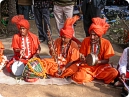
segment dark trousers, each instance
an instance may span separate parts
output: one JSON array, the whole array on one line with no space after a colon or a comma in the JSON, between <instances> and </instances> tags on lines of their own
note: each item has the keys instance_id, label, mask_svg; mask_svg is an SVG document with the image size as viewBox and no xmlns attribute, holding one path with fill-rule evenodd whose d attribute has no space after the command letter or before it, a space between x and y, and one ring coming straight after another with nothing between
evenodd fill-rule
<instances>
[{"instance_id":1,"label":"dark trousers","mask_svg":"<svg viewBox=\"0 0 129 97\"><path fill-rule=\"evenodd\" d=\"M47 24L50 28L50 13L48 8L35 8L34 6L34 10L35 22L38 29L38 32L39 40L44 40L42 41L48 40L47 37L47 29L48 31L47 27L48 29ZM43 18L43 22L42 20Z\"/></svg>"},{"instance_id":2,"label":"dark trousers","mask_svg":"<svg viewBox=\"0 0 129 97\"><path fill-rule=\"evenodd\" d=\"M30 5L18 5L18 14L20 14L24 15L24 18L28 20L29 18Z\"/></svg>"},{"instance_id":3,"label":"dark trousers","mask_svg":"<svg viewBox=\"0 0 129 97\"><path fill-rule=\"evenodd\" d=\"M95 7L91 4L87 4L87 6L85 14L83 14L83 23L86 36L86 37L90 36L89 31L88 31L90 26L92 23L92 18L97 17L101 17L101 10L99 8Z\"/></svg>"}]
</instances>

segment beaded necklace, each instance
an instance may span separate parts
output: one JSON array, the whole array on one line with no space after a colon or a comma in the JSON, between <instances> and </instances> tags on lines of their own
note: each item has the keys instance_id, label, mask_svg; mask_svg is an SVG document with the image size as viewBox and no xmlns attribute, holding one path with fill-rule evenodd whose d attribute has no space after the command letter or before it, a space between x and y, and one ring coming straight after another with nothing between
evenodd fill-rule
<instances>
[{"instance_id":1,"label":"beaded necklace","mask_svg":"<svg viewBox=\"0 0 129 97\"><path fill-rule=\"evenodd\" d=\"M67 57L69 48L70 48L71 43L71 39L67 44L65 47L63 44L63 42L61 42L61 48L60 48L62 56L65 58Z\"/></svg>"},{"instance_id":2,"label":"beaded necklace","mask_svg":"<svg viewBox=\"0 0 129 97\"><path fill-rule=\"evenodd\" d=\"M31 54L29 43L30 43L28 37L25 37L25 40L24 37L22 37L22 49L23 49L25 53L24 57L26 58L30 58L29 57Z\"/></svg>"},{"instance_id":3,"label":"beaded necklace","mask_svg":"<svg viewBox=\"0 0 129 97\"><path fill-rule=\"evenodd\" d=\"M90 52L96 55L98 55L100 53L100 49L101 45L100 47L101 41L97 42L99 43L93 44L91 42L91 47Z\"/></svg>"}]
</instances>

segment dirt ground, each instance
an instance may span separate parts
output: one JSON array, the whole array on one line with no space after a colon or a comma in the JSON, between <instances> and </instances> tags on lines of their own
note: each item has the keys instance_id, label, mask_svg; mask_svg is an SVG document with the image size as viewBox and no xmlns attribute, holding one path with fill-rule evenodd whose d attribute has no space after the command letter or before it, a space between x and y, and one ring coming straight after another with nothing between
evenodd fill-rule
<instances>
[{"instance_id":1,"label":"dirt ground","mask_svg":"<svg viewBox=\"0 0 129 97\"><path fill-rule=\"evenodd\" d=\"M57 85L48 85L44 86L40 85L14 85L0 84L0 94L4 97L120 97L121 88L115 88L109 85L101 84L97 83L93 81L94 82L88 83L85 85L78 85L73 83L73 84L59 86ZM116 67L118 63L119 57L121 56L123 49L119 46L115 44L112 44L115 51L115 56L111 58L110 62L112 62L114 67ZM76 26L75 27L75 36L82 41L85 36L84 32L83 27L82 21L78 21ZM1 42L2 40L4 44L6 49L5 50L5 54L12 54L12 49L10 48L11 42L11 38L13 37L8 37L10 38L1 39ZM57 36L57 35L54 18L52 18L51 21L53 36L55 39ZM37 34L37 29L33 20L30 20L31 28L30 30L35 33ZM43 48L42 54L48 54L48 50L46 45L42 44L42 50ZM46 49L46 50L44 49L45 47Z\"/></svg>"}]
</instances>

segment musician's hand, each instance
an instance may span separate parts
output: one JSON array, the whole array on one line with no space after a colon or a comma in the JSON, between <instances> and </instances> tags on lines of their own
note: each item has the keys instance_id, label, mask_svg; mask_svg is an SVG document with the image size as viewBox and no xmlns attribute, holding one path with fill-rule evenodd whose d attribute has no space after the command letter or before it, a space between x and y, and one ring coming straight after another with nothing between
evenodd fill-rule
<instances>
[{"instance_id":1,"label":"musician's hand","mask_svg":"<svg viewBox=\"0 0 129 97\"><path fill-rule=\"evenodd\" d=\"M24 56L25 55L25 51L23 50L24 49L20 50L20 56Z\"/></svg>"},{"instance_id":2,"label":"musician's hand","mask_svg":"<svg viewBox=\"0 0 129 97\"><path fill-rule=\"evenodd\" d=\"M84 55L82 54L80 54L80 60L83 62L85 62L86 59Z\"/></svg>"},{"instance_id":3,"label":"musician's hand","mask_svg":"<svg viewBox=\"0 0 129 97\"><path fill-rule=\"evenodd\" d=\"M61 75L62 71L63 70L58 70L55 75L59 77Z\"/></svg>"},{"instance_id":4,"label":"musician's hand","mask_svg":"<svg viewBox=\"0 0 129 97\"><path fill-rule=\"evenodd\" d=\"M40 58L39 54L37 53L33 55L33 58L38 57L36 58Z\"/></svg>"},{"instance_id":5,"label":"musician's hand","mask_svg":"<svg viewBox=\"0 0 129 97\"><path fill-rule=\"evenodd\" d=\"M66 68L64 66L61 71L62 71L61 74L62 75Z\"/></svg>"},{"instance_id":6,"label":"musician's hand","mask_svg":"<svg viewBox=\"0 0 129 97\"><path fill-rule=\"evenodd\" d=\"M120 75L121 78L124 82L125 80L125 74L124 73Z\"/></svg>"},{"instance_id":7,"label":"musician's hand","mask_svg":"<svg viewBox=\"0 0 129 97\"><path fill-rule=\"evenodd\" d=\"M49 47L49 52L52 57L54 53L55 55L57 52L57 48L53 49L52 46L50 49Z\"/></svg>"},{"instance_id":8,"label":"musician's hand","mask_svg":"<svg viewBox=\"0 0 129 97\"><path fill-rule=\"evenodd\" d=\"M38 55L40 53L41 49L40 44L36 52Z\"/></svg>"},{"instance_id":9,"label":"musician's hand","mask_svg":"<svg viewBox=\"0 0 129 97\"><path fill-rule=\"evenodd\" d=\"M50 56L51 55L52 57L53 50L51 46L49 49Z\"/></svg>"},{"instance_id":10,"label":"musician's hand","mask_svg":"<svg viewBox=\"0 0 129 97\"><path fill-rule=\"evenodd\" d=\"M60 69L57 71L56 76L58 76L62 75L66 68L64 68L66 67L62 68L62 70Z\"/></svg>"},{"instance_id":11,"label":"musician's hand","mask_svg":"<svg viewBox=\"0 0 129 97\"><path fill-rule=\"evenodd\" d=\"M99 60L95 63L97 64L101 64L101 60Z\"/></svg>"},{"instance_id":12,"label":"musician's hand","mask_svg":"<svg viewBox=\"0 0 129 97\"><path fill-rule=\"evenodd\" d=\"M62 74L62 70L60 69L58 69L58 73L57 71L58 75L60 75Z\"/></svg>"}]
</instances>

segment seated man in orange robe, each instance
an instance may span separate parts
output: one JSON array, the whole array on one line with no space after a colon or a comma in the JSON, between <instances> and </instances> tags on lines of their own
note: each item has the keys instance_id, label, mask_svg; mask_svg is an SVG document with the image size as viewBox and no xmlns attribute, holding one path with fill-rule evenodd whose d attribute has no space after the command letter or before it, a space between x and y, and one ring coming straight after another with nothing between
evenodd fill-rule
<instances>
[{"instance_id":1,"label":"seated man in orange robe","mask_svg":"<svg viewBox=\"0 0 129 97\"><path fill-rule=\"evenodd\" d=\"M4 46L0 40L0 71L5 67L7 62L8 62L7 57L3 54L4 48Z\"/></svg>"},{"instance_id":2,"label":"seated man in orange robe","mask_svg":"<svg viewBox=\"0 0 129 97\"><path fill-rule=\"evenodd\" d=\"M82 42L82 44L80 50L80 59L82 62L86 62L83 64L83 63L79 65L79 69L72 77L73 81L74 81L81 84L88 82L90 82L95 79L99 79L104 80L105 84L112 83L117 76L118 75L118 71L109 64L109 58L113 56L114 55L114 51L110 42L109 41L109 40L102 38L102 35L105 34L109 27L109 24L106 23L105 20L98 17L92 19L93 23L91 25L89 29L90 36L85 38ZM91 53L98 56L98 60L96 64L97 65L91 66L88 64L88 60L86 60L87 55Z\"/></svg>"},{"instance_id":3,"label":"seated man in orange robe","mask_svg":"<svg viewBox=\"0 0 129 97\"><path fill-rule=\"evenodd\" d=\"M55 40L54 44L56 48L51 48L51 46L49 46L50 50L51 57L52 56L54 55L52 55L55 51L56 53L57 62L55 62L53 58L47 58L42 60L43 64L46 69L47 74L55 77L59 77L62 78L70 76L75 73L78 69L77 65L75 64L77 63L74 64L75 61L79 59L79 48L80 47L77 45L82 43L74 37L73 36L74 31L72 26L77 19L78 21L79 17L77 16L72 17L74 18L68 18L65 23L63 28L61 29L60 33L60 37Z\"/></svg>"},{"instance_id":4,"label":"seated man in orange robe","mask_svg":"<svg viewBox=\"0 0 129 97\"><path fill-rule=\"evenodd\" d=\"M17 15L12 18L12 23L16 24L17 27L19 31L19 33L18 33L13 36L12 43L11 47L12 47L14 51L14 55L12 59L9 62L6 67L8 72L11 72L11 66L14 62L14 60L19 60L25 64L28 62L26 61L33 57L38 56L39 53L41 49L40 47L40 43L38 37L34 34L29 31L30 26L28 20L24 19L24 16L22 15Z\"/></svg>"}]
</instances>

